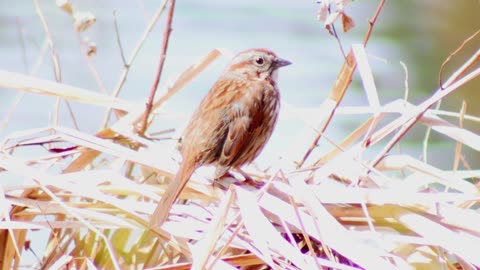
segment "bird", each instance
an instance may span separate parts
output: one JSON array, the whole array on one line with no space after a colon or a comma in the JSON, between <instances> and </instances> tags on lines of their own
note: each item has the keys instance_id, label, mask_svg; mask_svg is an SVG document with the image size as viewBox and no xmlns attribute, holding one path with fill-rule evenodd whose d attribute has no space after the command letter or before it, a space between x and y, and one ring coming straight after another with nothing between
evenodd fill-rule
<instances>
[{"instance_id":1,"label":"bird","mask_svg":"<svg viewBox=\"0 0 480 270\"><path fill-rule=\"evenodd\" d=\"M205 165L216 165L215 179L219 179L228 174L230 169L239 169L242 165L250 163L257 157L271 136L277 122L280 106L280 94L277 83L278 77L278 69L290 65L290 61L280 58L272 51L262 48L255 48L239 52L231 61L196 109L186 127L179 141L179 149L182 157L182 161L178 172L168 185L166 190L150 219L150 227L161 227L167 219L171 208L182 191L193 173L199 167Z\"/></svg>"}]
</instances>

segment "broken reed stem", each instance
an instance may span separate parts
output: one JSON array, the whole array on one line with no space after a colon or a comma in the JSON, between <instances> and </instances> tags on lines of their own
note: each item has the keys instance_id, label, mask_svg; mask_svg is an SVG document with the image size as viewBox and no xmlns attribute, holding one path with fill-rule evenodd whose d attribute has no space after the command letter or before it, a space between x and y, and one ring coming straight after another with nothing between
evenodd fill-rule
<instances>
[{"instance_id":1,"label":"broken reed stem","mask_svg":"<svg viewBox=\"0 0 480 270\"><path fill-rule=\"evenodd\" d=\"M154 15L143 33L141 38L132 52L126 64L124 64L124 68L116 85L111 95L117 98L127 78L131 66L138 55L140 51L159 19L164 10L168 0L164 0L160 5L160 6ZM102 124L103 127L106 127L109 121L112 109L110 109L106 114Z\"/></svg>"},{"instance_id":2,"label":"broken reed stem","mask_svg":"<svg viewBox=\"0 0 480 270\"><path fill-rule=\"evenodd\" d=\"M148 125L148 119L152 109L155 96L162 73L169 41L170 34L172 30L171 26L172 22L175 4L175 0L170 0L170 4L168 13L167 18L167 23L165 28L164 35L160 57L159 64L155 78L146 106L145 112L144 112L142 124L139 130L139 134L143 136Z\"/></svg>"}]
</instances>

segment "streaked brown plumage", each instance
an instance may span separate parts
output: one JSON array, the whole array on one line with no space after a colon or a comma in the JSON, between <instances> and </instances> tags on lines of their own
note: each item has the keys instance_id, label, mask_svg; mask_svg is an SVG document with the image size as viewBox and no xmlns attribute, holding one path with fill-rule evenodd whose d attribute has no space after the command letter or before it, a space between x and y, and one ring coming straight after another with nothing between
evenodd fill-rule
<instances>
[{"instance_id":1,"label":"streaked brown plumage","mask_svg":"<svg viewBox=\"0 0 480 270\"><path fill-rule=\"evenodd\" d=\"M171 207L185 186L195 169L202 165L217 164L216 178L220 178L227 173L230 168L239 168L243 165L252 162L263 148L270 137L277 120L280 103L280 96L276 83L277 69L292 63L278 57L271 51L264 49L252 49L240 53L234 57L229 65L197 108L185 130L181 140L181 152L183 160L177 175L171 181L166 191L154 212L151 219L151 226L161 226L167 218Z\"/></svg>"}]
</instances>

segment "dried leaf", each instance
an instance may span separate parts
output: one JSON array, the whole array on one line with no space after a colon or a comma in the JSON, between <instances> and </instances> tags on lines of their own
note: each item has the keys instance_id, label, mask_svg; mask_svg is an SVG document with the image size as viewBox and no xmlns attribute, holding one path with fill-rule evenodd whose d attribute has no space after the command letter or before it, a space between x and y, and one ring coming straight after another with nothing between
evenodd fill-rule
<instances>
[{"instance_id":1,"label":"dried leaf","mask_svg":"<svg viewBox=\"0 0 480 270\"><path fill-rule=\"evenodd\" d=\"M347 13L343 12L341 17L342 19L342 28L344 32L347 32L351 30L355 25L355 24L352 18L345 14Z\"/></svg>"},{"instance_id":2,"label":"dried leaf","mask_svg":"<svg viewBox=\"0 0 480 270\"><path fill-rule=\"evenodd\" d=\"M96 43L88 39L85 39L83 43L84 43L85 49L86 52L89 57L93 57L96 56L97 51L97 47Z\"/></svg>"},{"instance_id":3,"label":"dried leaf","mask_svg":"<svg viewBox=\"0 0 480 270\"><path fill-rule=\"evenodd\" d=\"M317 19L324 22L324 27L331 35L335 35L332 30L332 26L341 16L342 24L342 28L344 32L347 32L355 26L353 19L347 15L344 10L347 5L353 1L349 0L330 0L326 1L318 1L320 7L317 14Z\"/></svg>"},{"instance_id":4,"label":"dried leaf","mask_svg":"<svg viewBox=\"0 0 480 270\"><path fill-rule=\"evenodd\" d=\"M83 32L96 22L96 18L92 13L88 12L75 12L73 15L75 28L77 32Z\"/></svg>"},{"instance_id":5,"label":"dried leaf","mask_svg":"<svg viewBox=\"0 0 480 270\"><path fill-rule=\"evenodd\" d=\"M63 10L72 15L73 11L71 4L69 0L56 0L56 5Z\"/></svg>"},{"instance_id":6,"label":"dried leaf","mask_svg":"<svg viewBox=\"0 0 480 270\"><path fill-rule=\"evenodd\" d=\"M323 2L320 2L320 6L319 10L317 14L317 19L321 21L327 20L326 19L329 13L329 9L328 11L329 5L325 1L321 1Z\"/></svg>"}]
</instances>

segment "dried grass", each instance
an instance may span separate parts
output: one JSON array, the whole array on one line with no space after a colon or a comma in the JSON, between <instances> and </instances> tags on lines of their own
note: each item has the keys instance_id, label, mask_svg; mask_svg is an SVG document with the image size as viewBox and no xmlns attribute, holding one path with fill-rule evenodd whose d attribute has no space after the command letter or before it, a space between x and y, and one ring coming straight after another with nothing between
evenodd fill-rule
<instances>
[{"instance_id":1,"label":"dried grass","mask_svg":"<svg viewBox=\"0 0 480 270\"><path fill-rule=\"evenodd\" d=\"M425 125L455 141L478 151L478 135L441 118L442 113L427 108L456 88L451 87L437 92L419 106L400 100L381 106L366 58L357 57L370 105L365 108L340 108L342 113L370 112L373 116L342 141L336 149L317 162L323 164L292 171L271 170L269 176L258 172L267 183L261 191L232 184L226 191L207 184L191 181L181 196L187 203L175 205L168 221L162 229L150 230L146 224L165 187L146 180L141 170L126 175L122 172L128 167L147 168L161 178L170 179L175 172L170 166L153 160L147 151L154 143L136 135L134 127L142 118L142 105L23 75L0 72L1 85L20 90L52 95L62 98L125 111L125 116L110 128L99 132L100 137L61 127L19 131L10 134L2 141L0 163L3 173L27 181L15 186L2 186L2 237L6 244L2 250L3 262L20 264L30 230L41 230L50 235L44 254L40 254L43 268L61 269L67 265L85 269L96 267L100 268L155 267L159 269L226 269L238 267L255 268L264 265L276 269L312 269L319 268L350 269L384 269L422 267L433 269L440 266L472 268L480 266L475 247L480 246L480 217L476 211L478 187L470 179L479 177L478 171L445 171L407 155L377 153L383 157L377 167L362 157L364 152L375 144L388 145L386 138L397 132L413 119L415 125ZM213 51L189 69L156 100L157 108L217 57L221 52ZM44 153L39 156L19 156L18 149L46 145ZM377 126L378 120L388 113L397 115L395 120L383 126ZM360 186L340 184L337 179L350 183L361 181ZM355 55L364 55L363 49L356 47ZM478 76L480 68L465 76ZM101 157L108 161L100 165L97 160ZM22 76L22 85L17 83L16 76ZM65 148L55 148L59 144L69 146Z\"/></svg>"},{"instance_id":2,"label":"dried grass","mask_svg":"<svg viewBox=\"0 0 480 270\"><path fill-rule=\"evenodd\" d=\"M412 104L402 98L382 106L363 46L354 46L346 61L348 72L340 72L338 81L350 81L356 63L369 103L367 107L337 107L344 93L335 88L326 103L331 117L371 113L371 118L357 125L357 129L341 140L331 152L315 160L305 158L300 169L275 168L265 172L251 171L267 184L260 190L231 184L226 180L220 183L221 188L192 179L181 196L182 201L172 208L169 221L161 228L148 228L149 217L167 186L151 179L170 180L176 171L170 162L162 162L154 142L137 135L136 131L143 118L144 105L70 86L15 73L0 71L0 86L118 110L123 117L112 125L94 135L60 126L18 131L7 135L0 143L0 174L19 180L15 186L0 184L1 236L0 260L4 269L22 266L22 254L29 251L29 234L38 229L49 236L43 254L37 254L40 262L33 268L50 269L138 269L143 268L166 269L343 269L475 269L480 267L480 258L477 249L480 245L480 216L477 210L479 198L477 179L480 175L478 170L443 170L415 157L389 152L412 126L425 126L457 143L456 160L462 159L460 145L480 151L479 135L444 119L446 115L478 124L478 118L464 114L430 109L434 104L480 75L480 68L460 67L458 73L463 77L454 77L422 103ZM174 83L166 87L152 105L156 110L223 53L214 50L179 76ZM41 145L45 147L41 155L18 154L21 150ZM395 118L382 126L380 120L387 115ZM374 159L365 159L365 151L374 152ZM297 110L297 116L312 111ZM472 58L478 62L480 50Z\"/></svg>"}]
</instances>

